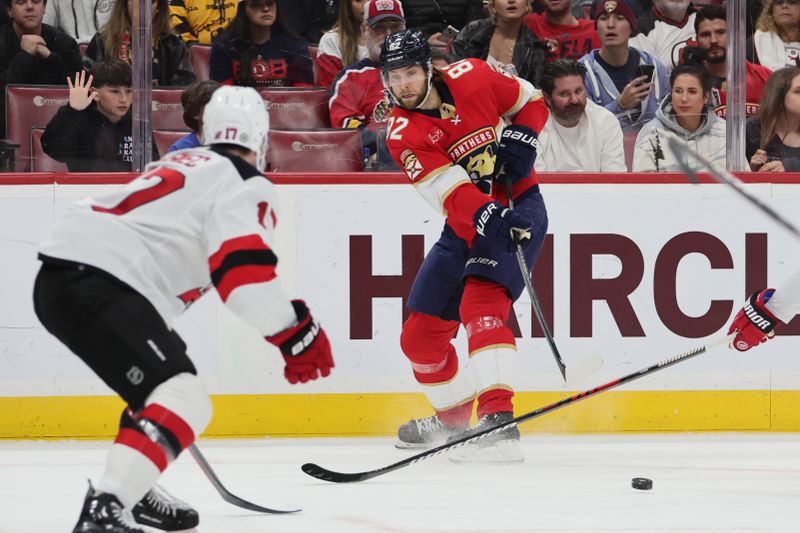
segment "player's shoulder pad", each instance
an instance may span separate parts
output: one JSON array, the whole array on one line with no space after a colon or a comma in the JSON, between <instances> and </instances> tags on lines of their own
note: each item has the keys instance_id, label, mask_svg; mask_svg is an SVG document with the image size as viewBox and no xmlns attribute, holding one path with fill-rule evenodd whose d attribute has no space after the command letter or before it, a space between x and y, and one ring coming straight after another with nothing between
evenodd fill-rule
<instances>
[{"instance_id":1,"label":"player's shoulder pad","mask_svg":"<svg viewBox=\"0 0 800 533\"><path fill-rule=\"evenodd\" d=\"M233 165L242 179L245 180L256 177L266 178L267 177L254 166L240 157L229 153L223 148L212 145L209 150L229 160Z\"/></svg>"}]
</instances>

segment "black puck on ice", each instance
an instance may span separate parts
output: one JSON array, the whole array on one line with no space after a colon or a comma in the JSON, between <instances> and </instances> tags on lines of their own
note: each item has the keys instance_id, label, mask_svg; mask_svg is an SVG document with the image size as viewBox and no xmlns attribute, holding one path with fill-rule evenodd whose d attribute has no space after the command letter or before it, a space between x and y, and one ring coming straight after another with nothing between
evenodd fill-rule
<instances>
[{"instance_id":1,"label":"black puck on ice","mask_svg":"<svg viewBox=\"0 0 800 533\"><path fill-rule=\"evenodd\" d=\"M639 477L633 478L631 484L633 488L640 490L651 490L653 486L653 481L648 478L644 478Z\"/></svg>"}]
</instances>

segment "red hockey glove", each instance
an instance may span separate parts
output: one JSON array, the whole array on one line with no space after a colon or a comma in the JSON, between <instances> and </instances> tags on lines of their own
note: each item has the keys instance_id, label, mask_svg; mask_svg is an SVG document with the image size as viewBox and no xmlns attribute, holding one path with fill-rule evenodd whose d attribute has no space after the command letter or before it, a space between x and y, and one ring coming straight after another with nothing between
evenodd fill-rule
<instances>
[{"instance_id":1,"label":"red hockey glove","mask_svg":"<svg viewBox=\"0 0 800 533\"><path fill-rule=\"evenodd\" d=\"M290 384L303 383L319 378L320 373L322 377L327 377L334 366L330 344L325 332L312 317L304 301L293 299L292 303L299 322L296 326L291 327L272 336L267 336L266 340L279 348L286 363L284 371L284 376Z\"/></svg>"},{"instance_id":2,"label":"red hockey glove","mask_svg":"<svg viewBox=\"0 0 800 533\"><path fill-rule=\"evenodd\" d=\"M747 301L743 308L736 314L727 335L736 333L735 339L731 343L731 347L739 351L746 351L769 339L774 336L774 328L778 320L765 306L773 294L775 289L767 289L754 293Z\"/></svg>"},{"instance_id":3,"label":"red hockey glove","mask_svg":"<svg viewBox=\"0 0 800 533\"><path fill-rule=\"evenodd\" d=\"M479 208L473 216L473 224L478 234L490 238L499 238L505 241L506 247L509 251L513 251L517 244L530 237L531 223L520 215L496 201L490 201Z\"/></svg>"}]
</instances>

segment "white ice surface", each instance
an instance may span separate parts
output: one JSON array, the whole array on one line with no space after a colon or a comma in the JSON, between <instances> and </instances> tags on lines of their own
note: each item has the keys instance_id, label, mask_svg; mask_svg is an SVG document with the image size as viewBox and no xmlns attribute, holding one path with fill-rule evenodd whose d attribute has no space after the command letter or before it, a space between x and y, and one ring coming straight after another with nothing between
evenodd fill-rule
<instances>
[{"instance_id":1,"label":"white ice surface","mask_svg":"<svg viewBox=\"0 0 800 533\"><path fill-rule=\"evenodd\" d=\"M164 487L200 510L200 533L296 532L340 532L439 533L556 531L589 532L679 532L800 531L800 434L702 434L571 436L524 435L522 444L528 459L522 466L454 466L442 455L365 482L353 484L334 484L307 477L299 468L305 461L341 471L362 471L392 463L411 454L393 448L391 439L347 439L223 440L201 441L199 445L225 485L232 493L268 507L284 508L303 507L303 512L284 516L266 516L233 507L220 498L187 453L181 456L161 480ZM89 478L101 475L107 442L1 442L0 447L0 533L70 532L77 518ZM632 477L649 477L655 482L652 492L631 489Z\"/></svg>"}]
</instances>

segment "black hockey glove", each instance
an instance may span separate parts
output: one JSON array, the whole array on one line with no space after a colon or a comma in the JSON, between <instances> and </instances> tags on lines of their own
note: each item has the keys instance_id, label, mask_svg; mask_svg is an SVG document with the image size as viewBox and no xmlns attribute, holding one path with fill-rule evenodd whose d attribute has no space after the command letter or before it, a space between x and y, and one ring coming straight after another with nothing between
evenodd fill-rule
<instances>
[{"instance_id":1,"label":"black hockey glove","mask_svg":"<svg viewBox=\"0 0 800 533\"><path fill-rule=\"evenodd\" d=\"M488 238L498 238L504 241L507 249L512 252L518 243L530 238L530 223L523 217L496 201L490 201L478 209L473 217L474 226L478 234Z\"/></svg>"},{"instance_id":2,"label":"black hockey glove","mask_svg":"<svg viewBox=\"0 0 800 533\"><path fill-rule=\"evenodd\" d=\"M537 133L527 126L511 124L504 129L499 140L499 146L495 160L495 169L504 169L505 176L511 177L512 184L530 175L535 162L538 144ZM504 179L498 171L493 177L497 180Z\"/></svg>"}]
</instances>

